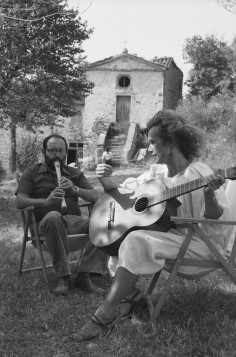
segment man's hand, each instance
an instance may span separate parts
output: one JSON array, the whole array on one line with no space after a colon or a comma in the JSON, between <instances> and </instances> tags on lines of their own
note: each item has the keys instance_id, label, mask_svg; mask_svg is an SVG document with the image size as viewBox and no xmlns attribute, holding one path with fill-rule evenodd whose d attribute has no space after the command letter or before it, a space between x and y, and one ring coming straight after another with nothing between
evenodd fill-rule
<instances>
[{"instance_id":1,"label":"man's hand","mask_svg":"<svg viewBox=\"0 0 236 357\"><path fill-rule=\"evenodd\" d=\"M47 206L59 200L62 201L63 198L65 194L65 191L60 187L56 187L50 194L47 198L45 202L46 206Z\"/></svg>"},{"instance_id":2,"label":"man's hand","mask_svg":"<svg viewBox=\"0 0 236 357\"><path fill-rule=\"evenodd\" d=\"M98 166L97 164L96 173L96 177L98 178L102 178L111 176L113 172L113 167L109 165L105 164L99 164Z\"/></svg>"},{"instance_id":3,"label":"man's hand","mask_svg":"<svg viewBox=\"0 0 236 357\"><path fill-rule=\"evenodd\" d=\"M60 183L60 188L62 188L65 192L70 193L76 193L76 189L74 185L71 180L63 176L62 178L61 176Z\"/></svg>"}]
</instances>

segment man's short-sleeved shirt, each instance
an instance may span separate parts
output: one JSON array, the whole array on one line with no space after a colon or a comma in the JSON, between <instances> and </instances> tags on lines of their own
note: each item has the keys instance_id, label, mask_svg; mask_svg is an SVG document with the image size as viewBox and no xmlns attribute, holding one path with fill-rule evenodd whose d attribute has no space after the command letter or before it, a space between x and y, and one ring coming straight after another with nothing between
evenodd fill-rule
<instances>
[{"instance_id":1,"label":"man's short-sleeved shirt","mask_svg":"<svg viewBox=\"0 0 236 357\"><path fill-rule=\"evenodd\" d=\"M107 151L103 152L102 157L102 159L109 160L113 159L113 154L110 152L105 152Z\"/></svg>"},{"instance_id":2,"label":"man's short-sleeved shirt","mask_svg":"<svg viewBox=\"0 0 236 357\"><path fill-rule=\"evenodd\" d=\"M20 179L19 185L16 194L20 193L36 199L43 198L47 198L50 194L58 185L56 173L50 170L45 163L39 163L41 164L36 164L26 169L22 175ZM88 181L82 172L78 169L63 165L61 171L61 175L71 180L74 185L84 189L93 189L93 187ZM71 193L72 194L66 194L65 198L68 209L68 214L75 215L81 215L81 213L78 204L78 198L75 194ZM57 201L46 207L35 208L36 221L39 222L48 212L52 211L56 211L60 212L61 208L61 201Z\"/></svg>"}]
</instances>

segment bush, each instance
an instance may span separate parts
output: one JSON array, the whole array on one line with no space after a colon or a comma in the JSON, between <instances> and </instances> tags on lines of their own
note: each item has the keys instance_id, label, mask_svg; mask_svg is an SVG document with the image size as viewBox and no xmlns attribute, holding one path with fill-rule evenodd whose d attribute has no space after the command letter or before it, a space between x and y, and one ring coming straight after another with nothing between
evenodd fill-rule
<instances>
[{"instance_id":1,"label":"bush","mask_svg":"<svg viewBox=\"0 0 236 357\"><path fill-rule=\"evenodd\" d=\"M40 156L42 145L42 141L38 139L38 136L34 134L27 132L18 137L17 140L17 167L20 172L23 172L26 168L35 163L37 163Z\"/></svg>"},{"instance_id":2,"label":"bush","mask_svg":"<svg viewBox=\"0 0 236 357\"><path fill-rule=\"evenodd\" d=\"M235 97L231 92L227 91L212 97L209 102L205 102L200 97L193 97L184 99L177 108L176 112L186 118L190 123L199 127L205 131L206 135L206 148L202 158L203 161L214 170L218 168L225 168L230 166L235 162L236 140L236 123L233 122L236 120L233 116L233 112L236 101Z\"/></svg>"},{"instance_id":3,"label":"bush","mask_svg":"<svg viewBox=\"0 0 236 357\"><path fill-rule=\"evenodd\" d=\"M213 132L219 129L223 125L228 126L232 128L231 123L234 105L236 104L235 95L230 91L225 91L224 93L220 93L213 97L209 101L205 101L200 97L195 96L188 98L184 99L179 105L176 110L176 112L183 116L192 124L200 127L208 132Z\"/></svg>"},{"instance_id":4,"label":"bush","mask_svg":"<svg viewBox=\"0 0 236 357\"><path fill-rule=\"evenodd\" d=\"M114 136L127 135L128 133L129 128L129 124L127 123L122 123L112 122L109 126L107 135L108 135L109 139L110 138Z\"/></svg>"},{"instance_id":5,"label":"bush","mask_svg":"<svg viewBox=\"0 0 236 357\"><path fill-rule=\"evenodd\" d=\"M232 131L226 126L222 125L218 130L211 134L207 135L206 149L202 158L205 163L214 170L221 168L227 168L236 162L235 158L236 146L234 140L232 136Z\"/></svg>"}]
</instances>

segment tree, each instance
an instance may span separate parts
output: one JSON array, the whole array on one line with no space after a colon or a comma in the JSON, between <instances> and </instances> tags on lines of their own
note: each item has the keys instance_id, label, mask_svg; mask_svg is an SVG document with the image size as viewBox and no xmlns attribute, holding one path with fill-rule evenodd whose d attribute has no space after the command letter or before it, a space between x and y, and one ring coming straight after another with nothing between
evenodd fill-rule
<instances>
[{"instance_id":1,"label":"tree","mask_svg":"<svg viewBox=\"0 0 236 357\"><path fill-rule=\"evenodd\" d=\"M218 40L213 36L208 36L204 39L200 36L194 36L193 38L187 39L183 51L184 59L193 64L193 68L190 70L188 79L185 83L189 88L189 95L200 95L205 99L209 99L209 97L216 94L225 88L230 88L234 82L235 72L235 53L232 46L228 46L226 42Z\"/></svg>"},{"instance_id":2,"label":"tree","mask_svg":"<svg viewBox=\"0 0 236 357\"><path fill-rule=\"evenodd\" d=\"M223 6L225 9L231 12L236 12L236 0L216 0L219 5Z\"/></svg>"},{"instance_id":3,"label":"tree","mask_svg":"<svg viewBox=\"0 0 236 357\"><path fill-rule=\"evenodd\" d=\"M11 130L11 144L12 148L11 159L11 171L16 171L16 127L21 126L31 131L36 131L39 126L50 125L58 125L56 120L58 116L68 117L76 114L76 101L81 100L91 91L93 85L86 80L83 50L81 46L83 41L89 38L92 30L87 28L87 22L82 22L77 11L67 8L67 1L57 0L18 0L16 5L15 0L0 0L1 15L0 20L0 127Z\"/></svg>"}]
</instances>

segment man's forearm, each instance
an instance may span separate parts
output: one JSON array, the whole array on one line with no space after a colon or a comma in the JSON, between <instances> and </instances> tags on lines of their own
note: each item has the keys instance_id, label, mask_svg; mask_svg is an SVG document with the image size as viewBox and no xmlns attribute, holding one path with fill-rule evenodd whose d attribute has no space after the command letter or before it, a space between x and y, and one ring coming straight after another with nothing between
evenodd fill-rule
<instances>
[{"instance_id":1,"label":"man's forearm","mask_svg":"<svg viewBox=\"0 0 236 357\"><path fill-rule=\"evenodd\" d=\"M24 196L18 194L16 198L16 208L18 209L22 209L26 208L30 206L39 207L44 207L45 205L46 199L43 198L37 199Z\"/></svg>"}]
</instances>

